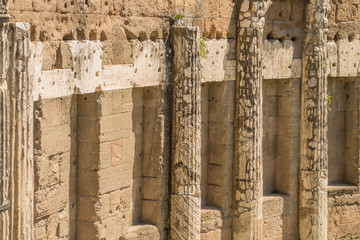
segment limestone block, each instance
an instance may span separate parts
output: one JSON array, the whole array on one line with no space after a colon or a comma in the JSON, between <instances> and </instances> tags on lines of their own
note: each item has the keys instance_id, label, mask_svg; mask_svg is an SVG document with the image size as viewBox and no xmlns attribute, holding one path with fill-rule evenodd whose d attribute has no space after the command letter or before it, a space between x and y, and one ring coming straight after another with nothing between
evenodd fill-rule
<instances>
[{"instance_id":1,"label":"limestone block","mask_svg":"<svg viewBox=\"0 0 360 240\"><path fill-rule=\"evenodd\" d=\"M69 135L71 131L70 126L67 124L63 124L65 125L61 125L50 128L43 129L42 133L41 138L42 147L44 152L50 155L52 154L56 154L64 152L69 151L71 147L71 139Z\"/></svg>"},{"instance_id":2,"label":"limestone block","mask_svg":"<svg viewBox=\"0 0 360 240\"><path fill-rule=\"evenodd\" d=\"M288 204L289 200L290 200L288 195L268 195L263 197L263 215L264 219L269 219L280 216L286 215L289 213Z\"/></svg>"},{"instance_id":3,"label":"limestone block","mask_svg":"<svg viewBox=\"0 0 360 240\"><path fill-rule=\"evenodd\" d=\"M277 121L277 117L265 117L263 123L263 134L264 138L267 138L272 137L276 135L276 129L277 131L276 125Z\"/></svg>"},{"instance_id":4,"label":"limestone block","mask_svg":"<svg viewBox=\"0 0 360 240\"><path fill-rule=\"evenodd\" d=\"M148 200L144 199L142 202L142 221L146 222L147 223L156 224L159 229L163 229L167 227L168 225L168 219L164 218L163 214L169 212L169 204L167 200L163 201L156 201Z\"/></svg>"},{"instance_id":5,"label":"limestone block","mask_svg":"<svg viewBox=\"0 0 360 240\"><path fill-rule=\"evenodd\" d=\"M292 77L292 66L294 51L294 45L293 41L285 40L281 42L277 40L265 40L263 44L263 50L264 48L263 55L263 77L266 79L275 79L288 78Z\"/></svg>"},{"instance_id":6,"label":"limestone block","mask_svg":"<svg viewBox=\"0 0 360 240\"><path fill-rule=\"evenodd\" d=\"M70 52L70 47L62 41L61 41L58 48L56 52L56 55L55 68L64 69L69 68L73 68L73 58L71 50Z\"/></svg>"},{"instance_id":7,"label":"limestone block","mask_svg":"<svg viewBox=\"0 0 360 240\"><path fill-rule=\"evenodd\" d=\"M208 179L207 183L213 185L219 186L223 185L222 180L223 182L223 177L224 177L226 173L223 171L225 170L223 166L215 165L208 165Z\"/></svg>"},{"instance_id":8,"label":"limestone block","mask_svg":"<svg viewBox=\"0 0 360 240\"><path fill-rule=\"evenodd\" d=\"M291 3L292 7L291 14L291 20L296 21L303 21L304 17L304 11L305 5L303 1L292 1Z\"/></svg>"},{"instance_id":9,"label":"limestone block","mask_svg":"<svg viewBox=\"0 0 360 240\"><path fill-rule=\"evenodd\" d=\"M201 234L206 233L218 230L222 228L222 214L220 209L212 208L204 208L202 209L201 210Z\"/></svg>"},{"instance_id":10,"label":"limestone block","mask_svg":"<svg viewBox=\"0 0 360 240\"><path fill-rule=\"evenodd\" d=\"M225 73L226 55L228 51L229 45L227 40L211 40L209 41L205 41L206 49L206 58L201 58L202 70L201 68L202 74L202 82L206 81L207 82L219 81L223 81L225 77Z\"/></svg>"},{"instance_id":11,"label":"limestone block","mask_svg":"<svg viewBox=\"0 0 360 240\"><path fill-rule=\"evenodd\" d=\"M225 144L229 144L233 143L234 134L233 129L233 125L231 124L224 124L222 125L214 123L210 123L209 128L209 132L210 136L217 136L216 138L211 140L212 143Z\"/></svg>"},{"instance_id":12,"label":"limestone block","mask_svg":"<svg viewBox=\"0 0 360 240\"><path fill-rule=\"evenodd\" d=\"M35 203L35 219L39 219L45 216L48 216L59 211L60 210L65 208L67 202L68 194L68 189L66 185L67 184L58 184L48 188L36 191L34 197Z\"/></svg>"},{"instance_id":13,"label":"limestone block","mask_svg":"<svg viewBox=\"0 0 360 240\"><path fill-rule=\"evenodd\" d=\"M274 217L276 218L268 219L264 220L263 223L264 223L263 230L263 239L274 240L278 240L282 239L283 235L283 224L284 224L281 217Z\"/></svg>"},{"instance_id":14,"label":"limestone block","mask_svg":"<svg viewBox=\"0 0 360 240\"><path fill-rule=\"evenodd\" d=\"M61 125L62 116L62 108L61 101L63 101L59 98L56 99L48 100L43 101L41 112L42 110L42 126L43 128L52 127L59 125Z\"/></svg>"},{"instance_id":15,"label":"limestone block","mask_svg":"<svg viewBox=\"0 0 360 240\"><path fill-rule=\"evenodd\" d=\"M338 76L343 77L357 76L359 71L358 72L360 60L360 40L356 39L350 42L346 39L337 42L338 56Z\"/></svg>"},{"instance_id":16,"label":"limestone block","mask_svg":"<svg viewBox=\"0 0 360 240\"><path fill-rule=\"evenodd\" d=\"M352 4L346 3L340 3L337 5L336 18L337 22L343 22L350 21L354 21L354 18L353 11L352 11L354 7Z\"/></svg>"},{"instance_id":17,"label":"limestone block","mask_svg":"<svg viewBox=\"0 0 360 240\"><path fill-rule=\"evenodd\" d=\"M166 184L165 180L160 178L148 178L144 177L143 180L142 186L143 186L142 190L143 198L149 200L161 200L166 193L163 191L167 190L164 188L164 184Z\"/></svg>"},{"instance_id":18,"label":"limestone block","mask_svg":"<svg viewBox=\"0 0 360 240\"><path fill-rule=\"evenodd\" d=\"M338 52L337 45L335 41L328 41L326 46L327 48L328 53L327 54L327 67L328 65L327 73L332 77L336 77L338 72L338 63L341 63L339 62L338 61Z\"/></svg>"},{"instance_id":19,"label":"limestone block","mask_svg":"<svg viewBox=\"0 0 360 240\"><path fill-rule=\"evenodd\" d=\"M225 163L232 160L234 156L233 150L234 148L232 144L225 144L209 143L209 164L212 164L225 165Z\"/></svg>"},{"instance_id":20,"label":"limestone block","mask_svg":"<svg viewBox=\"0 0 360 240\"><path fill-rule=\"evenodd\" d=\"M155 155L147 154L145 153L142 158L147 160L143 162L142 171L142 175L145 177L163 177L164 171L164 160L162 156L160 155Z\"/></svg>"},{"instance_id":21,"label":"limestone block","mask_svg":"<svg viewBox=\"0 0 360 240\"><path fill-rule=\"evenodd\" d=\"M300 59L294 59L292 60L291 69L292 72L291 77L294 78L301 78L302 75L301 71L302 73L302 60Z\"/></svg>"},{"instance_id":22,"label":"limestone block","mask_svg":"<svg viewBox=\"0 0 360 240\"><path fill-rule=\"evenodd\" d=\"M110 197L109 193L101 196L78 196L77 202L78 206L78 214L77 219L81 221L95 221L103 219L109 217L111 214L110 201Z\"/></svg>"},{"instance_id":23,"label":"limestone block","mask_svg":"<svg viewBox=\"0 0 360 240\"><path fill-rule=\"evenodd\" d=\"M131 226L128 230L125 237L120 237L120 240L155 240L160 239L160 235L159 231L157 227L152 225L133 225L135 226Z\"/></svg>"},{"instance_id":24,"label":"limestone block","mask_svg":"<svg viewBox=\"0 0 360 240\"><path fill-rule=\"evenodd\" d=\"M77 125L78 141L84 143L95 143L100 141L99 139L99 135L100 123L99 118L87 117L78 117L77 120Z\"/></svg>"},{"instance_id":25,"label":"limestone block","mask_svg":"<svg viewBox=\"0 0 360 240\"><path fill-rule=\"evenodd\" d=\"M95 196L98 194L103 194L120 189L125 188L130 186L131 182L131 177L130 164L123 164L111 167L97 171L92 171L83 169L79 169L79 172L77 180L79 185L83 186L78 190L78 194L83 195L90 195Z\"/></svg>"},{"instance_id":26,"label":"limestone block","mask_svg":"<svg viewBox=\"0 0 360 240\"><path fill-rule=\"evenodd\" d=\"M233 18L235 14L234 12L235 10L235 3L233 1L229 0L223 0L221 1L220 2L220 17L223 18Z\"/></svg>"},{"instance_id":27,"label":"limestone block","mask_svg":"<svg viewBox=\"0 0 360 240\"><path fill-rule=\"evenodd\" d=\"M223 233L221 229L216 229L218 230L208 232L206 233L201 233L201 240L220 240L222 239Z\"/></svg>"},{"instance_id":28,"label":"limestone block","mask_svg":"<svg viewBox=\"0 0 360 240\"><path fill-rule=\"evenodd\" d=\"M278 116L277 119L277 135L290 137L299 136L300 134L300 117L292 117Z\"/></svg>"},{"instance_id":29,"label":"limestone block","mask_svg":"<svg viewBox=\"0 0 360 240\"><path fill-rule=\"evenodd\" d=\"M98 236L97 230L94 226L94 222L80 221L79 220L76 222L77 226L77 233L76 235L78 240L96 240L98 239L97 235Z\"/></svg>"},{"instance_id":30,"label":"limestone block","mask_svg":"<svg viewBox=\"0 0 360 240\"><path fill-rule=\"evenodd\" d=\"M290 20L291 12L293 1L273 1L272 5L267 14L269 19L280 20Z\"/></svg>"},{"instance_id":31,"label":"limestone block","mask_svg":"<svg viewBox=\"0 0 360 240\"><path fill-rule=\"evenodd\" d=\"M42 70L50 70L54 69L55 64L56 60L56 53L59 43L60 42L44 42L43 45L43 52L42 50L43 55L42 66Z\"/></svg>"}]
</instances>

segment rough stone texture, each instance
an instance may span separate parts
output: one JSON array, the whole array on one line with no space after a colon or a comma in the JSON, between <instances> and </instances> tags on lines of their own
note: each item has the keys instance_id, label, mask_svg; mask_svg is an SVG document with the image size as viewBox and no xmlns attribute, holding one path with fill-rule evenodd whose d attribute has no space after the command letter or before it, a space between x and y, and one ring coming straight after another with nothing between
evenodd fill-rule
<instances>
[{"instance_id":1,"label":"rough stone texture","mask_svg":"<svg viewBox=\"0 0 360 240\"><path fill-rule=\"evenodd\" d=\"M327 38L326 34L327 26L327 15L330 10L329 0L311 1L306 6L306 15L305 40L303 56L302 97L301 143L300 144L301 149L300 172L299 227L300 239L327 239L327 180L327 123L327 90L325 50Z\"/></svg>"},{"instance_id":2,"label":"rough stone texture","mask_svg":"<svg viewBox=\"0 0 360 240\"><path fill-rule=\"evenodd\" d=\"M142 222L153 224L159 229L160 235L160 239L168 239L169 230L169 223L168 219L169 211L169 177L171 149L170 143L171 129L171 101L172 95L171 88L165 84L157 87L144 88L143 93L143 130L142 175L143 180L142 201L142 213L141 218Z\"/></svg>"},{"instance_id":3,"label":"rough stone texture","mask_svg":"<svg viewBox=\"0 0 360 240\"><path fill-rule=\"evenodd\" d=\"M4 201L7 191L6 175L10 177L8 198L13 204L9 210L2 213L2 239L171 239L171 196L174 192L172 151L176 112L173 106L174 69L171 62L176 55L197 56L189 62L197 66L185 72L200 85L190 85L195 95L186 95L186 101L196 100L198 130L190 131L191 124L187 121L181 126L196 139L196 163L190 167L197 178L192 183L196 190L196 198L191 204L178 201L180 213L194 219L195 223L183 221L181 239L315 239L335 239L359 239L359 94L358 81L360 61L359 0L273 0L270 6L263 0L151 0L70 0L60 1L18 0L8 2L13 21L28 21L31 26L21 23L1 24L0 137L1 141L0 156L0 201ZM174 22L184 22L186 26L198 26L202 47L175 49L171 28ZM0 20L6 21L6 0L0 2ZM328 3L331 7L327 32L326 15ZM176 85L179 94L190 90ZM196 231L196 238L188 235L188 229ZM2 172L7 163L10 168L9 173ZM182 20L175 20L175 14L182 14ZM332 102L326 107L326 100L330 96ZM330 169L328 179L326 173L327 163Z\"/></svg>"},{"instance_id":4,"label":"rough stone texture","mask_svg":"<svg viewBox=\"0 0 360 240\"><path fill-rule=\"evenodd\" d=\"M76 235L77 239L97 239L106 238L113 239L125 236L128 227L141 221L141 209L142 203L141 199L142 179L141 172L143 113L143 99L141 89L127 89L118 91L103 92L78 96L77 101L77 165L77 227Z\"/></svg>"},{"instance_id":5,"label":"rough stone texture","mask_svg":"<svg viewBox=\"0 0 360 240\"><path fill-rule=\"evenodd\" d=\"M261 222L262 212L261 208L262 202L262 170L261 166L262 160L261 148L262 128L262 66L261 62L263 37L264 16L271 2L269 1L260 1L244 0L239 6L239 14L237 56L236 95L235 132L235 145L233 197L233 208L232 239L260 239L262 234L262 229Z\"/></svg>"},{"instance_id":6,"label":"rough stone texture","mask_svg":"<svg viewBox=\"0 0 360 240\"><path fill-rule=\"evenodd\" d=\"M10 100L9 108L10 138L10 193L11 207L10 218L11 226L10 239L32 239L34 235L33 230L33 211L34 197L33 193L34 185L33 170L34 172L33 153L33 118L32 111L33 107L32 88L32 80L29 75L30 47L30 29L28 24L22 23L2 24L2 32L4 30L9 42L6 48L6 53L8 56L7 82Z\"/></svg>"},{"instance_id":7,"label":"rough stone texture","mask_svg":"<svg viewBox=\"0 0 360 240\"><path fill-rule=\"evenodd\" d=\"M272 232L265 229L267 227L271 228L276 218L281 225L276 224L281 231L276 235L289 239L296 239L298 235L298 185L299 153L300 119L300 79L280 79L276 80L264 80L263 89L263 160L264 180L263 189L264 197L263 201L264 227L264 239L272 238ZM277 204L277 201L273 202L272 199L276 199L276 197L283 199L283 205L281 213L286 212L279 217L280 212L268 212L265 208L265 204L269 204L269 199L272 204Z\"/></svg>"},{"instance_id":8,"label":"rough stone texture","mask_svg":"<svg viewBox=\"0 0 360 240\"><path fill-rule=\"evenodd\" d=\"M234 135L235 97L235 81L231 81L224 83L210 83L208 91L209 109L209 124L208 161L208 175L207 180L208 186L207 201L207 205L220 208L222 212L222 239L226 239L231 238L231 217L232 201L231 197L232 193L232 179L234 152ZM217 117L221 114L221 118Z\"/></svg>"},{"instance_id":9,"label":"rough stone texture","mask_svg":"<svg viewBox=\"0 0 360 240\"><path fill-rule=\"evenodd\" d=\"M201 122L200 115L200 33L199 28L195 27L175 26L173 29L173 73L174 82L173 91L173 105L172 158L171 203L171 213L170 217L171 225L171 239L189 239L200 240L200 227L201 223L200 218L201 201L200 180L200 166L201 162L200 153L200 138L201 136L200 127Z\"/></svg>"},{"instance_id":10,"label":"rough stone texture","mask_svg":"<svg viewBox=\"0 0 360 240\"><path fill-rule=\"evenodd\" d=\"M35 184L34 188L35 210L35 239L52 239L54 238L71 239L75 238L75 230L76 224L75 220L76 206L76 105L74 97L68 97L35 101L34 112L34 155L35 167L34 176Z\"/></svg>"},{"instance_id":11,"label":"rough stone texture","mask_svg":"<svg viewBox=\"0 0 360 240\"><path fill-rule=\"evenodd\" d=\"M125 237L121 237L120 240L147 240L160 239L160 235L158 230L155 226L149 225L137 225L139 226L134 226L130 227Z\"/></svg>"},{"instance_id":12,"label":"rough stone texture","mask_svg":"<svg viewBox=\"0 0 360 240\"><path fill-rule=\"evenodd\" d=\"M330 109L328 119L329 164L329 183L333 184L344 183L355 185L358 185L359 181L359 147L358 149L359 139L359 83L356 79L350 78L329 78L328 81L329 82L328 93L332 100L330 104Z\"/></svg>"},{"instance_id":13,"label":"rough stone texture","mask_svg":"<svg viewBox=\"0 0 360 240\"><path fill-rule=\"evenodd\" d=\"M360 223L358 216L360 208L359 207L359 202L360 198L357 187L341 186L329 188L328 213L328 239L356 239L360 237L360 234L358 230Z\"/></svg>"}]
</instances>

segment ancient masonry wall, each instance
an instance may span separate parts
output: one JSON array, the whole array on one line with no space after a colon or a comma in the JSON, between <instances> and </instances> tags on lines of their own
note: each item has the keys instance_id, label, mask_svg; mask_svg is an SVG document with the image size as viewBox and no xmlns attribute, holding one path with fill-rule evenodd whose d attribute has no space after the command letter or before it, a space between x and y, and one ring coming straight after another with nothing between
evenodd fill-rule
<instances>
[{"instance_id":1,"label":"ancient masonry wall","mask_svg":"<svg viewBox=\"0 0 360 240\"><path fill-rule=\"evenodd\" d=\"M199 239L203 240L258 239L360 239L359 142L360 0L271 0L181 0L131 0L61 0L0 1L0 12L5 14L8 3L10 23L0 23L1 70L0 91L1 164L0 205L10 204L10 209L1 212L2 224L0 228L2 239ZM0 15L0 21L7 21L5 15Z\"/></svg>"}]
</instances>

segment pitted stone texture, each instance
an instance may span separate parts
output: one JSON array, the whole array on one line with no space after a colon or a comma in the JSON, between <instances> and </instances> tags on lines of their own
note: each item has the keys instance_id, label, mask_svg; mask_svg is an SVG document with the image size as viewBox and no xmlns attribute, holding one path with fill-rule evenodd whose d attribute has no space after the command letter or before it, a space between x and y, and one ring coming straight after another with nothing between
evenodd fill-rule
<instances>
[{"instance_id":1,"label":"pitted stone texture","mask_svg":"<svg viewBox=\"0 0 360 240\"><path fill-rule=\"evenodd\" d=\"M33 193L34 189L34 181L33 170L34 166L33 159L33 111L32 82L29 75L30 47L30 26L25 23L10 23L6 24L1 24L1 32L7 36L9 42L3 54L7 55L8 62L6 75L8 90L10 101L9 107L10 139L10 192L11 207L9 212L10 216L10 239L33 239L34 235L33 229L34 213L33 205L34 197Z\"/></svg>"},{"instance_id":2,"label":"pitted stone texture","mask_svg":"<svg viewBox=\"0 0 360 240\"><path fill-rule=\"evenodd\" d=\"M1 80L0 93L0 141L1 143L0 152L0 204L3 206L9 203L9 184L10 164L9 145L10 141L9 136L9 127L10 129L9 120L9 98L7 84L5 80ZM4 211L1 211L0 220L1 221L0 228L0 238L4 240L9 240L10 222L8 209ZM1 43L3 44L4 39L1 39ZM6 52L2 52L3 56L7 53ZM3 59L2 64L6 65Z\"/></svg>"},{"instance_id":3,"label":"pitted stone texture","mask_svg":"<svg viewBox=\"0 0 360 240\"><path fill-rule=\"evenodd\" d=\"M262 213L261 209L262 201L262 168L261 164L262 160L261 150L262 128L262 68L261 57L262 59L263 30L265 21L264 15L271 3L270 1L245 0L241 2L239 6L238 43L237 49L236 102L235 129L235 144L233 206L233 239L259 239L261 236L261 223L260 221Z\"/></svg>"},{"instance_id":4,"label":"pitted stone texture","mask_svg":"<svg viewBox=\"0 0 360 240\"><path fill-rule=\"evenodd\" d=\"M160 236L159 231L156 226L148 225L137 225L130 227L125 237L120 237L120 239L118 240L153 240L160 239Z\"/></svg>"},{"instance_id":5,"label":"pitted stone texture","mask_svg":"<svg viewBox=\"0 0 360 240\"><path fill-rule=\"evenodd\" d=\"M200 184L200 166L201 162L200 149L200 126L201 122L200 115L200 33L197 27L176 26L172 28L173 32L173 76L174 80L173 93L173 130L172 135L173 139L172 144L173 157L172 166L171 203L171 239L189 239L200 240L200 227L201 223L200 216L201 201Z\"/></svg>"},{"instance_id":6,"label":"pitted stone texture","mask_svg":"<svg viewBox=\"0 0 360 240\"><path fill-rule=\"evenodd\" d=\"M302 97L303 95L301 130L302 134L301 139L300 184L299 217L299 225L300 239L327 239L327 233L327 147L327 95L326 64L327 16L330 10L329 0L319 0L308 3L306 7L306 20L305 31L306 35L303 56Z\"/></svg>"}]
</instances>

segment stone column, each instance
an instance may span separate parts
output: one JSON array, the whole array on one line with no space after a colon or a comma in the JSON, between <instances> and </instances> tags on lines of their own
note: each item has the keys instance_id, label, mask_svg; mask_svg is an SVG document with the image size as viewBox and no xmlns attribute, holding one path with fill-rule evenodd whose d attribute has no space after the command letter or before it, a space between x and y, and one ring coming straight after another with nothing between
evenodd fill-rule
<instances>
[{"instance_id":1,"label":"stone column","mask_svg":"<svg viewBox=\"0 0 360 240\"><path fill-rule=\"evenodd\" d=\"M306 7L305 39L303 55L302 88L301 127L301 142L300 147L301 151L300 172L299 224L300 239L327 239L327 183L328 179L327 172L327 81L325 72L326 70L326 52L325 48L327 39L327 15L330 11L329 0L310 0Z\"/></svg>"},{"instance_id":2,"label":"stone column","mask_svg":"<svg viewBox=\"0 0 360 240\"><path fill-rule=\"evenodd\" d=\"M1 66L0 71L0 114L0 144L1 142L0 151L0 202L1 206L0 213L1 211L0 237L1 239L8 240L10 236L9 235L10 228L9 219L9 214L8 209L10 205L9 196L9 131L9 102L7 81L8 57L8 53L7 28L2 27L0 33L0 62Z\"/></svg>"},{"instance_id":3,"label":"stone column","mask_svg":"<svg viewBox=\"0 0 360 240\"><path fill-rule=\"evenodd\" d=\"M176 26L172 28L173 37L172 41L173 47L173 116L172 137L171 202L171 239L192 240L200 240L201 210L200 177L200 126L201 122L200 115L200 33L198 27Z\"/></svg>"},{"instance_id":4,"label":"stone column","mask_svg":"<svg viewBox=\"0 0 360 240\"><path fill-rule=\"evenodd\" d=\"M237 41L237 62L236 85L235 141L235 145L233 197L233 239L261 239L262 235L262 225L261 221L262 215L262 151L261 149L262 129L262 65L261 61L263 36L263 29L265 21L264 16L271 2L267 0L244 0L240 2Z\"/></svg>"},{"instance_id":5,"label":"stone column","mask_svg":"<svg viewBox=\"0 0 360 240\"><path fill-rule=\"evenodd\" d=\"M33 110L32 85L29 76L30 44L30 28L29 24L23 23L2 23L0 26L2 37L1 39L3 62L6 58L7 64L2 69L2 76L6 76L6 85L9 102L7 110L9 119L8 118L9 130L8 135L9 139L10 179L9 196L11 203L10 214L10 235L9 239L33 239L33 199L34 183L33 174L34 170L33 155Z\"/></svg>"}]
</instances>

